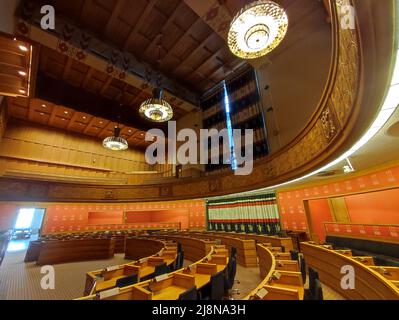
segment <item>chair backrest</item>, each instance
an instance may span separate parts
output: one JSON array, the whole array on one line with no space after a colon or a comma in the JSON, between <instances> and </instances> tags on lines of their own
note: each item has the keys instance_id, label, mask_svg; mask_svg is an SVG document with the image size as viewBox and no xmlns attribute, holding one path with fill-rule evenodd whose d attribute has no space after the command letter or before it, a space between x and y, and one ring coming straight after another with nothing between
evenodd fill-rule
<instances>
[{"instance_id":1,"label":"chair backrest","mask_svg":"<svg viewBox=\"0 0 399 320\"><path fill-rule=\"evenodd\" d=\"M306 281L306 263L304 257L302 255L298 255L299 263L301 271L303 283L307 282Z\"/></svg>"},{"instance_id":2,"label":"chair backrest","mask_svg":"<svg viewBox=\"0 0 399 320\"><path fill-rule=\"evenodd\" d=\"M298 262L298 251L292 250L290 252L292 261L293 260L297 260Z\"/></svg>"},{"instance_id":3,"label":"chair backrest","mask_svg":"<svg viewBox=\"0 0 399 320\"><path fill-rule=\"evenodd\" d=\"M235 247L231 247L231 249L230 258L234 258L237 259L237 249Z\"/></svg>"},{"instance_id":4,"label":"chair backrest","mask_svg":"<svg viewBox=\"0 0 399 320\"><path fill-rule=\"evenodd\" d=\"M210 299L213 300L220 300L223 298L224 294L224 276L225 278L223 271L218 272L218 273L211 275L210 285L211 287Z\"/></svg>"},{"instance_id":5,"label":"chair backrest","mask_svg":"<svg viewBox=\"0 0 399 320\"><path fill-rule=\"evenodd\" d=\"M181 252L178 251L176 257L175 261L173 265L173 270L177 270L179 269L180 259Z\"/></svg>"},{"instance_id":6,"label":"chair backrest","mask_svg":"<svg viewBox=\"0 0 399 320\"><path fill-rule=\"evenodd\" d=\"M154 275L155 277L169 272L169 269L166 263L165 262L161 264L160 264L155 267Z\"/></svg>"},{"instance_id":7,"label":"chair backrest","mask_svg":"<svg viewBox=\"0 0 399 320\"><path fill-rule=\"evenodd\" d=\"M236 273L237 263L235 258L231 258L229 261L228 267L227 284L227 289L229 289L230 290L233 286Z\"/></svg>"},{"instance_id":8,"label":"chair backrest","mask_svg":"<svg viewBox=\"0 0 399 320\"><path fill-rule=\"evenodd\" d=\"M314 282L314 292L312 292L315 301L316 300L323 300L323 292L321 284L319 280L317 279L315 279Z\"/></svg>"},{"instance_id":9,"label":"chair backrest","mask_svg":"<svg viewBox=\"0 0 399 320\"><path fill-rule=\"evenodd\" d=\"M180 267L177 269L181 269L183 267L184 261L184 251L183 249L180 253L179 259L179 263L178 267Z\"/></svg>"},{"instance_id":10,"label":"chair backrest","mask_svg":"<svg viewBox=\"0 0 399 320\"><path fill-rule=\"evenodd\" d=\"M118 279L117 279L116 283L116 287L125 287L131 285L132 285L138 282L138 275L134 274L135 275L131 275Z\"/></svg>"},{"instance_id":11,"label":"chair backrest","mask_svg":"<svg viewBox=\"0 0 399 320\"><path fill-rule=\"evenodd\" d=\"M315 281L316 279L319 280L319 276L317 271L310 267L308 268L309 276L309 288L313 295L315 295Z\"/></svg>"},{"instance_id":12,"label":"chair backrest","mask_svg":"<svg viewBox=\"0 0 399 320\"><path fill-rule=\"evenodd\" d=\"M198 298L198 294L196 286L194 286L192 287L181 294L180 295L178 299L179 300L197 300Z\"/></svg>"}]
</instances>

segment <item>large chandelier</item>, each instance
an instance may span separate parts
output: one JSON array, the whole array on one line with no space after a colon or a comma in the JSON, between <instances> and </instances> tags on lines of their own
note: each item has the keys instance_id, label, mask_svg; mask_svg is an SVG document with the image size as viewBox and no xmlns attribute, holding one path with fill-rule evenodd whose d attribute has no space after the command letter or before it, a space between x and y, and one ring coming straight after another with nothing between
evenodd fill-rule
<instances>
[{"instance_id":1,"label":"large chandelier","mask_svg":"<svg viewBox=\"0 0 399 320\"><path fill-rule=\"evenodd\" d=\"M143 102L139 108L139 112L142 117L148 120L155 122L162 122L169 121L173 116L173 110L170 104L162 98L163 92L162 88L158 87L153 90L153 97Z\"/></svg>"},{"instance_id":2,"label":"large chandelier","mask_svg":"<svg viewBox=\"0 0 399 320\"><path fill-rule=\"evenodd\" d=\"M128 143L124 138L120 137L120 129L117 125L114 130L114 136L112 136L105 138L103 142L103 146L108 149L115 151L120 151L128 149Z\"/></svg>"},{"instance_id":3,"label":"large chandelier","mask_svg":"<svg viewBox=\"0 0 399 320\"><path fill-rule=\"evenodd\" d=\"M239 11L231 23L228 35L228 45L232 53L237 56L244 59L253 59L261 57L267 54L276 48L284 38L288 28L288 17L284 9L273 1L265 0L259 0L249 4Z\"/></svg>"}]
</instances>

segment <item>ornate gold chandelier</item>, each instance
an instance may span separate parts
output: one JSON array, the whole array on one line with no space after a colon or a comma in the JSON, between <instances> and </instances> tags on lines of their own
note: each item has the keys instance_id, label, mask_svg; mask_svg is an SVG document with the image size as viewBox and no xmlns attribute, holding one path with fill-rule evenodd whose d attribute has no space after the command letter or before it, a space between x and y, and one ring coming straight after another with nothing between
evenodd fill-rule
<instances>
[{"instance_id":1,"label":"ornate gold chandelier","mask_svg":"<svg viewBox=\"0 0 399 320\"><path fill-rule=\"evenodd\" d=\"M142 117L148 120L155 122L162 122L169 121L173 116L173 110L170 104L162 98L163 90L159 87L153 90L153 97L143 102L139 108L139 112Z\"/></svg>"},{"instance_id":2,"label":"ornate gold chandelier","mask_svg":"<svg viewBox=\"0 0 399 320\"><path fill-rule=\"evenodd\" d=\"M284 9L273 1L265 0L259 0L251 3L242 8L232 21L228 35L228 45L232 53L237 56L244 59L253 59L261 57L267 54L276 48L285 37L288 27L288 17Z\"/></svg>"}]
</instances>

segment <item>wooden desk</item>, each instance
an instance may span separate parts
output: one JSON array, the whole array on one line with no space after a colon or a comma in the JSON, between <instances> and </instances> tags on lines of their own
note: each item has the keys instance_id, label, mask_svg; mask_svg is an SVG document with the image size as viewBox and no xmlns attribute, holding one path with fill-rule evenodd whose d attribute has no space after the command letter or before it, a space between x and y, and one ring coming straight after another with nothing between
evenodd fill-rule
<instances>
[{"instance_id":1,"label":"wooden desk","mask_svg":"<svg viewBox=\"0 0 399 320\"><path fill-rule=\"evenodd\" d=\"M245 239L235 238L229 235L216 233L191 233L191 236L199 237L204 238L210 238L215 241L220 240L222 244L226 246L231 253L231 247L235 247L237 250L237 262L241 265L245 267L257 267L257 262L256 251L255 240L249 239Z\"/></svg>"},{"instance_id":2,"label":"wooden desk","mask_svg":"<svg viewBox=\"0 0 399 320\"><path fill-rule=\"evenodd\" d=\"M292 271L278 270L278 264L279 262L292 268L298 267L297 261L285 260L276 261L274 253L268 247L258 244L257 247L257 252L259 263L260 275L262 280L255 290L249 293L243 300L299 300L303 300L304 296L304 288L301 273L296 271ZM278 274L279 280L277 277Z\"/></svg>"},{"instance_id":3,"label":"wooden desk","mask_svg":"<svg viewBox=\"0 0 399 320\"><path fill-rule=\"evenodd\" d=\"M151 256L155 254L161 250L165 246L164 242L155 239L145 238L132 237L126 239L125 254L125 259L130 260L138 260L142 258Z\"/></svg>"},{"instance_id":4,"label":"wooden desk","mask_svg":"<svg viewBox=\"0 0 399 320\"><path fill-rule=\"evenodd\" d=\"M92 292L95 293L114 288L118 279L125 277L129 275L137 274L139 279L149 276L155 272L155 267L160 264L165 262L169 266L175 262L177 255L176 247L168 247L168 251L164 247L153 255L148 257L142 257L141 261L137 261L113 267L109 267L110 271L104 269L88 272L86 275L86 281L84 295L88 295ZM138 244L142 245L146 242L148 246L153 246L156 241L158 246L160 245L165 246L168 245L158 240L150 239L139 239ZM129 245L132 246L136 239L131 239ZM93 290L94 283L96 283L95 289ZM142 254L143 250L140 250L140 254Z\"/></svg>"},{"instance_id":5,"label":"wooden desk","mask_svg":"<svg viewBox=\"0 0 399 320\"><path fill-rule=\"evenodd\" d=\"M168 240L172 240L180 243L184 252L184 258L191 261L196 261L201 259L205 256L210 252L212 247L215 245L214 241L205 240L188 236L182 233L174 233L170 234L152 235L156 237L164 238Z\"/></svg>"},{"instance_id":6,"label":"wooden desk","mask_svg":"<svg viewBox=\"0 0 399 320\"><path fill-rule=\"evenodd\" d=\"M29 247L25 257L25 261L35 261L36 259L38 265L48 265L71 262L90 260L99 260L112 258L114 254L115 244L115 239L80 239L78 240L60 240L38 241L34 241Z\"/></svg>"},{"instance_id":7,"label":"wooden desk","mask_svg":"<svg viewBox=\"0 0 399 320\"><path fill-rule=\"evenodd\" d=\"M274 247L279 247L283 246L284 247L286 252L290 252L289 251L294 249L292 239L288 237L284 238L275 236L269 236L265 235L241 233L227 232L203 232L206 234L218 234L223 235L230 236L242 239L249 239L254 240L258 243L269 243Z\"/></svg>"},{"instance_id":8,"label":"wooden desk","mask_svg":"<svg viewBox=\"0 0 399 320\"><path fill-rule=\"evenodd\" d=\"M319 245L303 242L301 246L307 265L311 267L317 271L321 282L329 286L346 298L353 300L399 300L399 289L388 278L377 272L378 267L370 267L349 256L341 254L333 250L327 249ZM341 268L348 265L353 267L356 276L355 281L355 290L344 290L340 285L342 277ZM395 271L390 274L395 274Z\"/></svg>"},{"instance_id":9,"label":"wooden desk","mask_svg":"<svg viewBox=\"0 0 399 320\"><path fill-rule=\"evenodd\" d=\"M151 299L156 300L173 300L178 299L179 295L188 289L195 285L197 288L201 288L209 283L211 275L212 274L226 269L229 258L224 255L216 255L213 251L213 246L210 251L205 257L189 266L189 268L184 268L168 274L168 278L156 283L152 280L145 281L137 284L119 289L116 289L116 292L111 296L104 299L109 300L147 300ZM76 299L79 300L93 300L97 298L96 294Z\"/></svg>"}]
</instances>

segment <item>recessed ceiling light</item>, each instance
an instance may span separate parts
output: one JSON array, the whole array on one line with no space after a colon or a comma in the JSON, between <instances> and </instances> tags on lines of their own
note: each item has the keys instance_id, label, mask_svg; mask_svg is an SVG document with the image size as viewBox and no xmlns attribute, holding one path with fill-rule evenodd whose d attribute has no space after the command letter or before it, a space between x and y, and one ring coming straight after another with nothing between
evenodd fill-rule
<instances>
[{"instance_id":1,"label":"recessed ceiling light","mask_svg":"<svg viewBox=\"0 0 399 320\"><path fill-rule=\"evenodd\" d=\"M100 120L99 124L103 124L102 120L101 122Z\"/></svg>"},{"instance_id":2,"label":"recessed ceiling light","mask_svg":"<svg viewBox=\"0 0 399 320\"><path fill-rule=\"evenodd\" d=\"M24 76L26 76L28 74L24 71L18 71L19 75Z\"/></svg>"},{"instance_id":3,"label":"recessed ceiling light","mask_svg":"<svg viewBox=\"0 0 399 320\"><path fill-rule=\"evenodd\" d=\"M47 106L44 104L42 104L42 107L46 108Z\"/></svg>"},{"instance_id":4,"label":"recessed ceiling light","mask_svg":"<svg viewBox=\"0 0 399 320\"><path fill-rule=\"evenodd\" d=\"M86 119L86 116L81 117L84 119Z\"/></svg>"},{"instance_id":5,"label":"recessed ceiling light","mask_svg":"<svg viewBox=\"0 0 399 320\"><path fill-rule=\"evenodd\" d=\"M65 121L67 119L63 118L62 117L62 121Z\"/></svg>"},{"instance_id":6,"label":"recessed ceiling light","mask_svg":"<svg viewBox=\"0 0 399 320\"><path fill-rule=\"evenodd\" d=\"M133 130L128 130L129 133L133 132L131 131Z\"/></svg>"},{"instance_id":7,"label":"recessed ceiling light","mask_svg":"<svg viewBox=\"0 0 399 320\"><path fill-rule=\"evenodd\" d=\"M30 50L26 47L27 46L22 45L20 45L18 46L21 51L26 52Z\"/></svg>"},{"instance_id":8,"label":"recessed ceiling light","mask_svg":"<svg viewBox=\"0 0 399 320\"><path fill-rule=\"evenodd\" d=\"M39 114L43 116L44 114L45 113L41 113Z\"/></svg>"},{"instance_id":9,"label":"recessed ceiling light","mask_svg":"<svg viewBox=\"0 0 399 320\"><path fill-rule=\"evenodd\" d=\"M64 114L68 114L69 112L68 111L64 111Z\"/></svg>"},{"instance_id":10,"label":"recessed ceiling light","mask_svg":"<svg viewBox=\"0 0 399 320\"><path fill-rule=\"evenodd\" d=\"M21 89L18 91L23 94L27 93L26 92L25 90Z\"/></svg>"}]
</instances>

